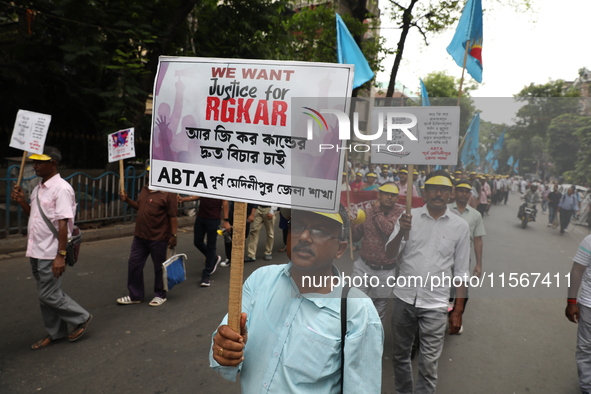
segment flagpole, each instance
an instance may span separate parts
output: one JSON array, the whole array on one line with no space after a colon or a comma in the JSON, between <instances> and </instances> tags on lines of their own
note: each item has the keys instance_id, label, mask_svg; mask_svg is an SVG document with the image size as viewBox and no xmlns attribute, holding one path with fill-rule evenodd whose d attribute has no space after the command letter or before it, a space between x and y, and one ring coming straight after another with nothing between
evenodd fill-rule
<instances>
[{"instance_id":1,"label":"flagpole","mask_svg":"<svg viewBox=\"0 0 591 394\"><path fill-rule=\"evenodd\" d=\"M462 90L464 78L465 71L467 62L467 58L470 46L470 40L467 40L466 43L465 51L464 55L462 72L458 94L458 98L457 105L460 106L460 103L462 94Z\"/></svg>"},{"instance_id":2,"label":"flagpole","mask_svg":"<svg viewBox=\"0 0 591 394\"><path fill-rule=\"evenodd\" d=\"M350 208L350 196L349 173L349 168L347 168L346 173L346 184L347 186L345 191L346 193L347 209L346 207L347 214L349 214ZM348 233L349 241L350 256L352 260L354 257L353 245L352 234L352 226L349 226L349 235ZM348 152L346 149L345 154L345 166L348 166Z\"/></svg>"}]
</instances>

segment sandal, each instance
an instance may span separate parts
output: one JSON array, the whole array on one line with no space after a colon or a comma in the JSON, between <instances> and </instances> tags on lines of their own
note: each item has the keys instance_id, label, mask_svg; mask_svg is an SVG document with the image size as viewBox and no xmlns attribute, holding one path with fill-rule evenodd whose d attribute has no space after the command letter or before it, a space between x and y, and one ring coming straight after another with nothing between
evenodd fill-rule
<instances>
[{"instance_id":1,"label":"sandal","mask_svg":"<svg viewBox=\"0 0 591 394\"><path fill-rule=\"evenodd\" d=\"M121 305L125 305L141 303L141 301L137 300L139 301L130 300L132 299L128 296L126 296L116 299L117 303Z\"/></svg>"},{"instance_id":2,"label":"sandal","mask_svg":"<svg viewBox=\"0 0 591 394\"><path fill-rule=\"evenodd\" d=\"M72 342L76 341L76 340L80 339L87 329L88 324L89 324L92 319L93 316L90 314L86 322L79 324L75 330L68 336L69 341Z\"/></svg>"},{"instance_id":3,"label":"sandal","mask_svg":"<svg viewBox=\"0 0 591 394\"><path fill-rule=\"evenodd\" d=\"M62 340L66 338L64 337L56 339L52 339L51 336L47 336L47 337L38 341L32 345L31 344L31 349L33 350L37 350L45 348L56 342L57 342Z\"/></svg>"},{"instance_id":4,"label":"sandal","mask_svg":"<svg viewBox=\"0 0 591 394\"><path fill-rule=\"evenodd\" d=\"M280 249L279 248L278 252L285 252L286 251L286 247L284 247Z\"/></svg>"},{"instance_id":5,"label":"sandal","mask_svg":"<svg viewBox=\"0 0 591 394\"><path fill-rule=\"evenodd\" d=\"M152 301L150 301L149 305L154 307L162 305L168 299L159 297L154 297Z\"/></svg>"}]
</instances>

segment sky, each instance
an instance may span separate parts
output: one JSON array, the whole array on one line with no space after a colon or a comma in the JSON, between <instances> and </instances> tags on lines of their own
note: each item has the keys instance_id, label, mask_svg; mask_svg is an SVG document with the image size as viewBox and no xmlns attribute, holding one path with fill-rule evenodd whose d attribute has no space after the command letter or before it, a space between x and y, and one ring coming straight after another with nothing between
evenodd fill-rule
<instances>
[{"instance_id":1,"label":"sky","mask_svg":"<svg viewBox=\"0 0 591 394\"><path fill-rule=\"evenodd\" d=\"M471 92L471 97L511 97L530 83L543 84L551 80L563 79L571 82L578 77L578 70L583 67L591 68L591 54L588 50L588 20L591 13L591 0L531 0L532 12L517 12L510 6L499 6L496 0L483 0L484 17L483 28L484 41L482 53L483 59L483 83L478 85L478 89ZM399 70L397 80L414 92L419 92L419 79L434 71L446 71L448 75L460 78L462 70L455 63L446 50L455 32L455 25L444 32L429 38L429 46L425 46L422 36L416 29L411 30L406 42L401 66ZM386 38L388 47L395 49L401 32L397 29L387 29L383 27L396 27L389 17L386 5L390 3L386 0L379 0L382 13L382 26L381 35ZM386 58L383 64L386 71L378 74L378 81L387 85L394 60L393 55ZM500 119L489 119L483 114L482 119L496 121ZM467 80L474 82L466 72ZM504 122L509 123L507 118Z\"/></svg>"}]
</instances>

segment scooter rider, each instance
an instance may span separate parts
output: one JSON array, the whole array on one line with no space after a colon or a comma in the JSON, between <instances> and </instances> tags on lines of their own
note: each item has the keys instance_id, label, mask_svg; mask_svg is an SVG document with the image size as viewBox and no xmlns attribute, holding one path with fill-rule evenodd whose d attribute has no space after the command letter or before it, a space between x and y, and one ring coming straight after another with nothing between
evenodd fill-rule
<instances>
[{"instance_id":1,"label":"scooter rider","mask_svg":"<svg viewBox=\"0 0 591 394\"><path fill-rule=\"evenodd\" d=\"M533 218L534 222L537 214L537 204L541 202L541 198L540 194L537 190L539 185L535 182L530 183L530 188L522 198L526 201L520 206L519 210L518 217L521 218L524 208L528 205L533 206L534 211Z\"/></svg>"}]
</instances>

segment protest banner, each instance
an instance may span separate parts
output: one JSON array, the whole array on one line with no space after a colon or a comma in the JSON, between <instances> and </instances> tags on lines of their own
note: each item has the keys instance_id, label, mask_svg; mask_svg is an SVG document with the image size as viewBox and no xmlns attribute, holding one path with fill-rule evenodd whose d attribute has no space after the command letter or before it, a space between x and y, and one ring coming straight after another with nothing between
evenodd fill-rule
<instances>
[{"instance_id":1,"label":"protest banner","mask_svg":"<svg viewBox=\"0 0 591 394\"><path fill-rule=\"evenodd\" d=\"M414 165L456 165L458 158L460 107L376 107L372 109L371 123L378 131L378 137L372 145L372 161L387 164L408 164L408 178L407 182L412 193ZM415 117L416 123L409 125L407 130L395 129L393 125L408 123L409 114ZM411 209L411 201L408 199L406 213L409 214ZM407 240L408 233L404 236Z\"/></svg>"},{"instance_id":2,"label":"protest banner","mask_svg":"<svg viewBox=\"0 0 591 394\"><path fill-rule=\"evenodd\" d=\"M372 112L371 124L381 133L372 146L372 160L377 163L394 164L435 165L457 165L458 154L460 107L373 107ZM414 141L407 134L395 129L388 133L390 124L409 122L396 114L407 113L414 115L417 120L416 125L408 129L414 137ZM413 172L409 171L409 178Z\"/></svg>"},{"instance_id":3,"label":"protest banner","mask_svg":"<svg viewBox=\"0 0 591 394\"><path fill-rule=\"evenodd\" d=\"M329 108L347 113L353 73L351 65L231 59L214 59L161 57L154 92L153 128L152 133L150 186L156 189L284 207L331 212L337 211L339 199L338 191L344 156L341 151L321 152L318 145L327 141L340 143L336 118L321 115L319 110ZM307 125L309 120L323 126L309 138Z\"/></svg>"},{"instance_id":4,"label":"protest banner","mask_svg":"<svg viewBox=\"0 0 591 394\"><path fill-rule=\"evenodd\" d=\"M43 114L25 110L19 110L15 122L9 146L16 149L23 150L23 154L16 187L20 185L25 164L27 152L42 154L46 137L51 120L51 115Z\"/></svg>"},{"instance_id":5,"label":"protest banner","mask_svg":"<svg viewBox=\"0 0 591 394\"><path fill-rule=\"evenodd\" d=\"M124 178L124 165L123 160L126 158L131 158L135 157L134 128L129 128L112 133L107 136L108 158L109 163L116 161L119 161L120 182L120 191L123 191L125 183Z\"/></svg>"},{"instance_id":6,"label":"protest banner","mask_svg":"<svg viewBox=\"0 0 591 394\"><path fill-rule=\"evenodd\" d=\"M326 109L348 113L353 79L353 65L232 59L161 57L155 83L152 128L150 187L154 189L236 201L235 206L232 260L230 279L229 326L239 332L239 312L241 308L241 297L244 232L237 227L246 221L246 202L315 211L334 212L338 210L343 156L342 151L323 152L318 148L324 141L342 145L336 119L324 117L320 111ZM315 132L309 134L313 121L317 126Z\"/></svg>"}]
</instances>

